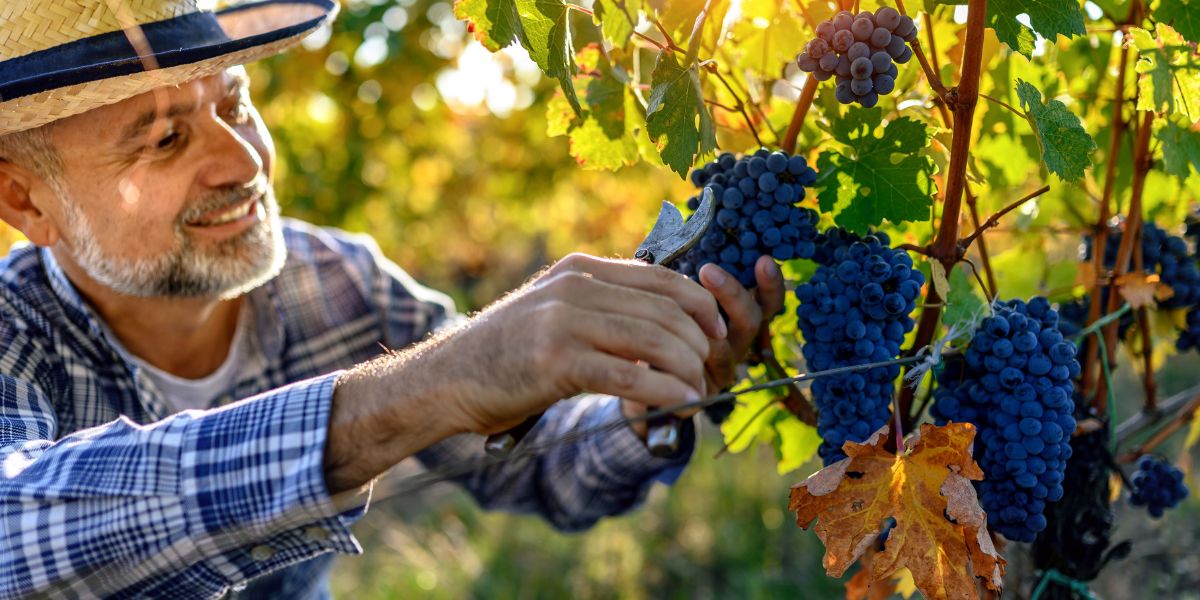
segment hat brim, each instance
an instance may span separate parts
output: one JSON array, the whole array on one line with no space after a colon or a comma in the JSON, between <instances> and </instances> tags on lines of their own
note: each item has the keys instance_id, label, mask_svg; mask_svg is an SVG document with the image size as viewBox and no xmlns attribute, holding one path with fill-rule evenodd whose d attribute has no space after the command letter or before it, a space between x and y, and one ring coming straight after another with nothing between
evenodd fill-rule
<instances>
[{"instance_id":1,"label":"hat brim","mask_svg":"<svg viewBox=\"0 0 1200 600\"><path fill-rule=\"evenodd\" d=\"M10 63L9 73L31 70L40 62L44 68L28 76L14 78L0 85L0 135L30 129L136 96L162 86L175 85L283 52L295 45L334 16L338 7L333 0L265 0L240 5L218 12L191 15L143 25L131 37L120 31L104 35L120 37L84 39L5 62L22 61L15 70ZM197 27L191 21L198 16L208 17L207 27ZM139 56L134 46L153 49L150 53ZM54 64L71 64L69 68L49 68Z\"/></svg>"}]
</instances>

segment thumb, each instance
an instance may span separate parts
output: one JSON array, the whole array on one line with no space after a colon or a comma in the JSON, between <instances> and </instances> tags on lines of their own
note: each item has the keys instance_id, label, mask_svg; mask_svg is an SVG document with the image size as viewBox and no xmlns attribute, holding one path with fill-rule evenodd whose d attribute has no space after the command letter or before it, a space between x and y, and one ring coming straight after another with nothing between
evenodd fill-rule
<instances>
[{"instance_id":1,"label":"thumb","mask_svg":"<svg viewBox=\"0 0 1200 600\"><path fill-rule=\"evenodd\" d=\"M783 277L778 265L770 256L765 255L759 258L755 266L756 288L756 298L763 312L764 320L768 320L783 310L784 306L784 291L785 285Z\"/></svg>"}]
</instances>

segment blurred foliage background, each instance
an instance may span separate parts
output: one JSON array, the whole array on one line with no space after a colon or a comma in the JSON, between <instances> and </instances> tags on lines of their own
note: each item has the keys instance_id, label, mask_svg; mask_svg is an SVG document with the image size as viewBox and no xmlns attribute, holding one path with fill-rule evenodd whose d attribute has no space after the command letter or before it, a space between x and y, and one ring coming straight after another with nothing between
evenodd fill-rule
<instances>
[{"instance_id":1,"label":"blurred foliage background","mask_svg":"<svg viewBox=\"0 0 1200 600\"><path fill-rule=\"evenodd\" d=\"M556 90L520 48L491 54L474 42L446 0L350 0L333 27L319 32L288 54L250 66L254 98L274 136L280 157L276 187L285 215L373 235L389 256L426 284L450 293L463 311L477 310L558 257L573 251L628 256L646 232L662 199L684 200L692 188L666 169L643 163L615 172L581 170L569 155L567 137L547 137L545 111ZM339 559L333 592L341 598L696 598L841 597L842 584L823 575L820 541L795 527L785 505L789 486L817 468L812 461L784 477L777 473L777 455L769 444L715 460L721 432L707 426L693 464L673 488L657 487L646 507L581 534L561 535L534 518L482 513L463 495L447 485L377 503L357 528L367 554ZM1200 538L1200 493L1159 522L1124 507L1119 536L1138 538L1133 557L1107 571L1094 589L1109 598L1200 598L1200 560L1193 551ZM1079 199L1070 188L1058 188L1041 202L1015 217L1016 226L995 233L996 264L1013 294L1071 282L1073 268L1055 275L1054 266L1073 259L1075 233L1060 241L1019 231ZM1016 126L1008 112L980 106L985 115L976 178L994 183L989 189L1018 189L1038 174L1015 170L1005 156L1027 143L1005 134ZM1017 71L1081 98L1080 110L1096 113L1089 84L1103 67L1103 56L1095 64L1065 60L1034 73L1026 62ZM1195 358L1169 357L1159 382L1164 394L1194 384ZM1165 203L1175 186L1148 185L1150 212L1174 221L1180 203ZM1031 573L1018 557L1008 578L1015 597L1028 597ZM1119 372L1118 394L1140 395L1140 383L1127 359ZM1091 45L1095 52L1064 53L1064 57L1108 55L1113 49L1093 36L1061 45ZM810 118L803 137L815 149L829 121ZM1008 196L994 193L981 196L982 211L1004 204ZM901 233L905 241L921 241L929 233L916 224ZM0 223L0 251L21 236ZM837 111L829 93L817 98L820 111ZM1163 449L1172 459L1188 452L1177 443ZM940 40L953 60L959 39ZM777 129L790 115L773 112L768 117ZM1009 67L1001 58L992 67L1007 80ZM1105 129L1088 129L1098 139L1107 139ZM777 101L790 93L776 88ZM1043 267L1030 270L1031 257Z\"/></svg>"}]
</instances>

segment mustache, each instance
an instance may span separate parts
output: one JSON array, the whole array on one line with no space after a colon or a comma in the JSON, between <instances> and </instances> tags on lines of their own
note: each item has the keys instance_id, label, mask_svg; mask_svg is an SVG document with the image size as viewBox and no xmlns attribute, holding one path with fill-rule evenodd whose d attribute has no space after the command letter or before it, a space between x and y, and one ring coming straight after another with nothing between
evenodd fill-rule
<instances>
[{"instance_id":1,"label":"mustache","mask_svg":"<svg viewBox=\"0 0 1200 600\"><path fill-rule=\"evenodd\" d=\"M271 191L270 185L259 183L249 186L238 186L215 191L206 195L194 205L181 214L178 223L183 224L191 222L208 213L215 211L221 211L246 202L251 199L257 197L264 200Z\"/></svg>"}]
</instances>

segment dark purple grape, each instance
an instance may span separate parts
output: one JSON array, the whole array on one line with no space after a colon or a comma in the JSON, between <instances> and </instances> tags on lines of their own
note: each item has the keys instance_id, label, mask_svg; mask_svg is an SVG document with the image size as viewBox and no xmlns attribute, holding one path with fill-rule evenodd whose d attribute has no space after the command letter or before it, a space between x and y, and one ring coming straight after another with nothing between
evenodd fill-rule
<instances>
[{"instance_id":1,"label":"dark purple grape","mask_svg":"<svg viewBox=\"0 0 1200 600\"><path fill-rule=\"evenodd\" d=\"M840 80L836 86L835 91L836 99L843 104L851 104L857 99L851 88L852 82L857 80Z\"/></svg>"},{"instance_id":2,"label":"dark purple grape","mask_svg":"<svg viewBox=\"0 0 1200 600\"><path fill-rule=\"evenodd\" d=\"M874 48L886 48L893 37L890 31L882 27L876 27L871 36L870 43Z\"/></svg>"},{"instance_id":3,"label":"dark purple grape","mask_svg":"<svg viewBox=\"0 0 1200 600\"><path fill-rule=\"evenodd\" d=\"M825 71L821 69L818 69L812 72L812 76L818 81L825 81L829 79L833 76L832 72Z\"/></svg>"},{"instance_id":4,"label":"dark purple grape","mask_svg":"<svg viewBox=\"0 0 1200 600\"><path fill-rule=\"evenodd\" d=\"M901 14L894 8L889 6L885 6L878 9L875 14L877 26L889 30L894 30L900 22Z\"/></svg>"},{"instance_id":5,"label":"dark purple grape","mask_svg":"<svg viewBox=\"0 0 1200 600\"><path fill-rule=\"evenodd\" d=\"M856 20L860 19L864 19L870 22L874 26L875 22L874 18L874 14L869 11L860 11L854 18Z\"/></svg>"},{"instance_id":6,"label":"dark purple grape","mask_svg":"<svg viewBox=\"0 0 1200 600\"><path fill-rule=\"evenodd\" d=\"M858 100L861 106L865 108L871 108L877 105L878 101L878 93L872 91L867 94L859 97Z\"/></svg>"},{"instance_id":7,"label":"dark purple grape","mask_svg":"<svg viewBox=\"0 0 1200 600\"><path fill-rule=\"evenodd\" d=\"M832 22L836 30L841 31L849 31L853 23L854 17L849 11L841 11L833 17Z\"/></svg>"},{"instance_id":8,"label":"dark purple grape","mask_svg":"<svg viewBox=\"0 0 1200 600\"><path fill-rule=\"evenodd\" d=\"M861 96L865 95L873 90L873 81L870 79L865 78L861 79L853 79L850 84L850 88L856 96Z\"/></svg>"},{"instance_id":9,"label":"dark purple grape","mask_svg":"<svg viewBox=\"0 0 1200 600\"><path fill-rule=\"evenodd\" d=\"M851 63L851 75L856 79L868 79L873 73L873 68L871 59L863 57L855 60Z\"/></svg>"},{"instance_id":10,"label":"dark purple grape","mask_svg":"<svg viewBox=\"0 0 1200 600\"><path fill-rule=\"evenodd\" d=\"M859 17L854 20L851 30L856 40L861 42L869 40L875 28L873 23L868 19Z\"/></svg>"},{"instance_id":11,"label":"dark purple grape","mask_svg":"<svg viewBox=\"0 0 1200 600\"><path fill-rule=\"evenodd\" d=\"M816 35L827 42L831 41L836 29L832 22L828 21L825 21L817 25L816 30Z\"/></svg>"},{"instance_id":12,"label":"dark purple grape","mask_svg":"<svg viewBox=\"0 0 1200 600\"><path fill-rule=\"evenodd\" d=\"M888 45L886 50L891 57L895 58L900 55L907 46L903 38L898 36L893 36Z\"/></svg>"},{"instance_id":13,"label":"dark purple grape","mask_svg":"<svg viewBox=\"0 0 1200 600\"><path fill-rule=\"evenodd\" d=\"M871 53L870 47L866 44L862 42L857 42L852 45L846 53L847 57L852 61L862 57L870 57Z\"/></svg>"},{"instance_id":14,"label":"dark purple grape","mask_svg":"<svg viewBox=\"0 0 1200 600\"><path fill-rule=\"evenodd\" d=\"M892 64L893 64L890 55L883 51L877 51L870 57L872 64L874 73L886 73Z\"/></svg>"},{"instance_id":15,"label":"dark purple grape","mask_svg":"<svg viewBox=\"0 0 1200 600\"><path fill-rule=\"evenodd\" d=\"M907 41L910 41L915 38L916 32L916 25L912 18L907 16L902 16L898 25L894 28L893 33L903 38Z\"/></svg>"},{"instance_id":16,"label":"dark purple grape","mask_svg":"<svg viewBox=\"0 0 1200 600\"><path fill-rule=\"evenodd\" d=\"M912 58L913 54L912 50L906 45L903 50L899 56L895 57L895 62L901 64L905 64Z\"/></svg>"},{"instance_id":17,"label":"dark purple grape","mask_svg":"<svg viewBox=\"0 0 1200 600\"><path fill-rule=\"evenodd\" d=\"M818 61L810 56L806 53L802 53L797 60L797 65L802 71L809 72L816 71L819 67Z\"/></svg>"},{"instance_id":18,"label":"dark purple grape","mask_svg":"<svg viewBox=\"0 0 1200 600\"><path fill-rule=\"evenodd\" d=\"M894 79L898 78L898 69L896 65L892 64L889 68L886 73Z\"/></svg>"},{"instance_id":19,"label":"dark purple grape","mask_svg":"<svg viewBox=\"0 0 1200 600\"><path fill-rule=\"evenodd\" d=\"M832 73L837 67L839 62L839 58L837 54L831 53L826 53L819 61L820 68L824 71Z\"/></svg>"},{"instance_id":20,"label":"dark purple grape","mask_svg":"<svg viewBox=\"0 0 1200 600\"><path fill-rule=\"evenodd\" d=\"M847 55L842 55L839 60L836 70L837 76L850 78L850 68L851 62Z\"/></svg>"},{"instance_id":21,"label":"dark purple grape","mask_svg":"<svg viewBox=\"0 0 1200 600\"><path fill-rule=\"evenodd\" d=\"M813 58L819 60L829 52L830 48L829 44L823 39L817 38L807 43L805 51Z\"/></svg>"},{"instance_id":22,"label":"dark purple grape","mask_svg":"<svg viewBox=\"0 0 1200 600\"><path fill-rule=\"evenodd\" d=\"M855 41L854 34L847 30L840 30L834 34L831 44L834 49L838 52L846 52Z\"/></svg>"},{"instance_id":23,"label":"dark purple grape","mask_svg":"<svg viewBox=\"0 0 1200 600\"><path fill-rule=\"evenodd\" d=\"M882 73L874 76L872 80L874 84L875 91L879 94L884 95L890 94L894 90L895 84L895 79L886 73Z\"/></svg>"}]
</instances>

